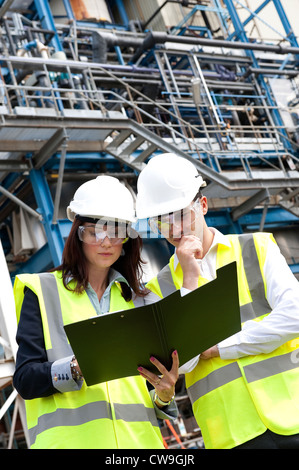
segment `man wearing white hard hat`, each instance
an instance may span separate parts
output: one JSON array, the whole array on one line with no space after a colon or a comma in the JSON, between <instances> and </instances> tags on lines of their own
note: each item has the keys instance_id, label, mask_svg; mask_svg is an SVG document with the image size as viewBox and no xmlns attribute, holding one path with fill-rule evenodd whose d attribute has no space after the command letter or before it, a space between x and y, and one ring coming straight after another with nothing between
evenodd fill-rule
<instances>
[{"instance_id":1,"label":"man wearing white hard hat","mask_svg":"<svg viewBox=\"0 0 299 470\"><path fill-rule=\"evenodd\" d=\"M214 279L218 268L233 261L237 261L239 298L242 330L211 348L181 367L180 372L185 373L186 383L194 414L202 433L206 448L299 448L299 286L280 251L271 233L260 233L237 235L223 235L216 229L208 226L204 218L208 210L207 198L200 193L205 184L191 161L173 154L163 154L152 158L139 176L137 186L137 218L148 218L152 229L160 232L176 249L169 262L156 277L147 284L148 288L161 298L178 289L184 294Z\"/></svg>"},{"instance_id":2,"label":"man wearing white hard hat","mask_svg":"<svg viewBox=\"0 0 299 470\"><path fill-rule=\"evenodd\" d=\"M73 223L63 251L62 264L48 273L17 275L14 290L18 320L17 339L19 346L14 377L14 386L25 400L30 443L30 448L49 449L164 449L163 441L157 418L175 418L178 413L173 399L179 361L175 350L172 355L173 365L169 372L154 356L150 359L158 371L154 373L136 366L136 375L93 385L88 387L64 331L64 325L119 310L124 310L145 305L147 293L140 283L142 263L140 255L142 246L140 237L130 237L130 225L135 219L133 199L129 190L114 177L100 176L81 185L77 190L67 209L67 215ZM106 356L92 358L99 369L106 359ZM149 392L145 378L154 387ZM104 334L114 337L115 330Z\"/></svg>"}]
</instances>

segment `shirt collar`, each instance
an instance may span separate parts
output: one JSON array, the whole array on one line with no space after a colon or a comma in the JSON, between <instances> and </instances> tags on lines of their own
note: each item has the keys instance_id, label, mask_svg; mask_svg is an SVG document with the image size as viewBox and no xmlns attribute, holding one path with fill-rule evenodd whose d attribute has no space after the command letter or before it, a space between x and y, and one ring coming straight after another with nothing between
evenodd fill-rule
<instances>
[{"instance_id":1,"label":"shirt collar","mask_svg":"<svg viewBox=\"0 0 299 470\"><path fill-rule=\"evenodd\" d=\"M111 286L116 282L123 282L129 285L127 280L123 277L123 275L119 273L119 272L112 268L110 268L108 276L108 286L107 288L111 289ZM67 279L67 284L73 280L73 276L71 274ZM89 283L88 282L88 287L91 287Z\"/></svg>"},{"instance_id":2,"label":"shirt collar","mask_svg":"<svg viewBox=\"0 0 299 470\"><path fill-rule=\"evenodd\" d=\"M228 238L218 230L217 229L213 227L209 227L209 229L213 234L214 235L213 240L208 252L205 256L207 256L212 249L213 249L220 244L230 247L231 245ZM179 262L176 254L176 250L175 249L174 258L174 269L176 269Z\"/></svg>"},{"instance_id":3,"label":"shirt collar","mask_svg":"<svg viewBox=\"0 0 299 470\"><path fill-rule=\"evenodd\" d=\"M108 283L108 288L111 288L112 284L116 282L123 282L129 285L127 281L123 276L123 275L119 273L119 272L112 268L110 268L108 278L109 285Z\"/></svg>"}]
</instances>

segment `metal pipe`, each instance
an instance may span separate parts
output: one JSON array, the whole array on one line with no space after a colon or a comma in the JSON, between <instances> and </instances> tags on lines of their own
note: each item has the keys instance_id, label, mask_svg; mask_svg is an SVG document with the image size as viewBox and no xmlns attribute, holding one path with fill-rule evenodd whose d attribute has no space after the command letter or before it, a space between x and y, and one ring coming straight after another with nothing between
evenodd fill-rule
<instances>
[{"instance_id":1,"label":"metal pipe","mask_svg":"<svg viewBox=\"0 0 299 470\"><path fill-rule=\"evenodd\" d=\"M249 67L243 76L243 78L247 78L250 74L254 74L273 75L284 75L292 77L296 77L299 73L299 70L281 70L273 68L255 68Z\"/></svg>"},{"instance_id":2,"label":"metal pipe","mask_svg":"<svg viewBox=\"0 0 299 470\"><path fill-rule=\"evenodd\" d=\"M64 173L63 180L63 182L82 181L87 181L95 177L95 173L93 172L86 172L84 173ZM103 173L102 172L96 173L96 176L105 175L109 176L113 176L119 179L123 179L136 178L136 174L133 172L108 172L110 171ZM55 181L56 183L58 175L56 173L54 174L48 174L47 176L47 180L51 182Z\"/></svg>"},{"instance_id":3,"label":"metal pipe","mask_svg":"<svg viewBox=\"0 0 299 470\"><path fill-rule=\"evenodd\" d=\"M98 32L99 35L106 41L109 46L117 46L115 45L123 46L140 47L143 51L152 47L156 44L164 44L165 42L169 42L185 44L192 44L212 47L210 46L235 49L243 49L272 52L279 54L285 54L290 53L295 54L299 54L299 47L292 46L274 45L262 43L245 43L241 41L231 41L205 38L190 36L180 36L172 35L162 32L150 32L143 38L120 36L114 33ZM136 60L134 55L132 62ZM134 53L137 54L138 50Z\"/></svg>"},{"instance_id":4,"label":"metal pipe","mask_svg":"<svg viewBox=\"0 0 299 470\"><path fill-rule=\"evenodd\" d=\"M0 18L2 18L10 8L14 0L6 0L6 2L2 2L2 4L0 10Z\"/></svg>"},{"instance_id":5,"label":"metal pipe","mask_svg":"<svg viewBox=\"0 0 299 470\"><path fill-rule=\"evenodd\" d=\"M68 60L57 60L52 58L46 59L38 57L34 58L34 62L31 57L6 56L0 55L0 61L13 63L14 68L19 68L24 69L25 72L29 70L42 70L44 65L51 70L64 71L66 67L70 67L74 73L80 73L88 67L95 71L103 69L108 70L116 70L123 74L127 72L135 72L144 73L148 76L150 74L159 72L159 70L155 68L137 67L133 65L104 64L90 63L87 64L79 61ZM220 75L211 71L204 71L204 76L216 79L221 77ZM193 75L192 71L185 70L183 75L192 77ZM173 74L182 75L182 70L173 70ZM170 73L167 70L166 73Z\"/></svg>"},{"instance_id":6,"label":"metal pipe","mask_svg":"<svg viewBox=\"0 0 299 470\"><path fill-rule=\"evenodd\" d=\"M40 220L40 222L43 218L42 215L37 212L30 207L22 201L12 194L6 189L2 186L0 184L0 192L1 192L10 199L21 207L36 218Z\"/></svg>"},{"instance_id":7,"label":"metal pipe","mask_svg":"<svg viewBox=\"0 0 299 470\"><path fill-rule=\"evenodd\" d=\"M95 33L105 40L107 45L110 46L115 46L134 47L138 48L136 47L142 46L144 39L145 38L140 38L132 36L123 36L117 35L111 32L100 32L96 31L93 33Z\"/></svg>"},{"instance_id":8,"label":"metal pipe","mask_svg":"<svg viewBox=\"0 0 299 470\"><path fill-rule=\"evenodd\" d=\"M9 45L14 56L15 54L16 56L16 49L15 44L13 40L9 25L8 26L8 21L6 17L5 16L2 20L5 28L6 33L9 43Z\"/></svg>"},{"instance_id":9,"label":"metal pipe","mask_svg":"<svg viewBox=\"0 0 299 470\"><path fill-rule=\"evenodd\" d=\"M52 223L55 224L59 223L58 222L57 220L58 216L59 208L60 203L62 186L64 173L65 164L67 149L67 145L66 141L64 141L61 152L60 157L60 163L59 168L58 179L56 189L54 207Z\"/></svg>"},{"instance_id":10,"label":"metal pipe","mask_svg":"<svg viewBox=\"0 0 299 470\"><path fill-rule=\"evenodd\" d=\"M230 41L189 36L178 36L172 35L162 32L150 32L144 39L142 46L137 50L132 59L132 62L136 62L145 50L153 48L157 44L165 44L166 42L170 42L184 44L196 45L234 49L242 49L271 52L278 54L299 54L299 47L276 45L271 45L263 43L251 43L239 41Z\"/></svg>"}]
</instances>

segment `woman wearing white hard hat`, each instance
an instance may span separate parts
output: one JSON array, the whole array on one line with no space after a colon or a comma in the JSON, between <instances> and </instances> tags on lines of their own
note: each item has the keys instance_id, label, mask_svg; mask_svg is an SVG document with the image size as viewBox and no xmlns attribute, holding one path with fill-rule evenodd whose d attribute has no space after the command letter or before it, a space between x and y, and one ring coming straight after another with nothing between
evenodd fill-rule
<instances>
[{"instance_id":1,"label":"woman wearing white hard hat","mask_svg":"<svg viewBox=\"0 0 299 470\"><path fill-rule=\"evenodd\" d=\"M67 210L68 218L73 221L70 233L66 241L61 265L49 273L20 275L16 277L14 289L19 320L17 338L19 345L14 378L14 386L25 400L30 444L31 448L100 448L121 449L148 448L155 449L164 448L157 418L175 418L177 411L173 398L175 385L178 375L178 353L173 353L173 368L168 372L156 358L150 358L157 369L156 374L143 369L135 376L91 386L86 385L78 363L73 354L64 331L63 325L112 311L133 308L146 302L146 291L140 286L141 266L141 238L129 228L134 219L133 199L129 190L114 177L100 176L79 186ZM105 357L93 358L100 366ZM154 388L149 393L145 378Z\"/></svg>"}]
</instances>

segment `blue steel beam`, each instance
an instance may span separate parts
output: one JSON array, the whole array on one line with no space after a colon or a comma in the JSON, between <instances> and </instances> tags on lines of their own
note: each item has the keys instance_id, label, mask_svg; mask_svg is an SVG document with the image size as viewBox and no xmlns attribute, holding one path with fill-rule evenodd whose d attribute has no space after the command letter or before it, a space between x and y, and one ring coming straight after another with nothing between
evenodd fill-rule
<instances>
[{"instance_id":1,"label":"blue steel beam","mask_svg":"<svg viewBox=\"0 0 299 470\"><path fill-rule=\"evenodd\" d=\"M299 46L299 44L291 26L289 21L280 1L281 0L272 0L285 31L286 32L286 36L288 40L292 46L297 47ZM299 59L299 55L295 55L298 65Z\"/></svg>"},{"instance_id":2,"label":"blue steel beam","mask_svg":"<svg viewBox=\"0 0 299 470\"><path fill-rule=\"evenodd\" d=\"M16 266L16 270L12 273L12 277L21 272L39 272L47 270L60 263L59 258L62 252L63 239L67 238L72 224L68 219L60 219L54 228L51 224L51 216L53 207L45 179L42 174L36 174L32 173L32 180L38 187L34 192L40 194L38 203L40 207L45 207L41 212L45 215L48 211L48 222L44 223L48 241L41 249L32 255L26 263ZM234 233L238 234L247 231L258 231L262 213L262 209L256 209L237 220L233 221L230 214L230 209L222 209L220 210L210 210L205 218L208 225L217 228L224 233ZM299 219L284 209L275 207L269 207L265 221L264 230L270 231L276 228L288 227L292 225L299 227ZM134 227L140 234L144 241L155 242L162 237L151 232L146 219L142 219L136 223ZM294 273L299 272L299 264L290 266ZM57 254L57 245L59 240L60 250L60 255ZM45 186L46 191L40 189ZM53 257L53 251L56 253ZM55 233L52 229L55 228Z\"/></svg>"},{"instance_id":3,"label":"blue steel beam","mask_svg":"<svg viewBox=\"0 0 299 470\"><path fill-rule=\"evenodd\" d=\"M75 18L72 7L70 3L70 0L63 0L63 2L67 15L70 20L75 20Z\"/></svg>"},{"instance_id":4,"label":"blue steel beam","mask_svg":"<svg viewBox=\"0 0 299 470\"><path fill-rule=\"evenodd\" d=\"M243 26L246 26L254 17L260 13L264 7L272 0L266 0L253 12L252 12L250 16L243 22Z\"/></svg>"},{"instance_id":5,"label":"blue steel beam","mask_svg":"<svg viewBox=\"0 0 299 470\"><path fill-rule=\"evenodd\" d=\"M43 272L47 271L53 267L52 257L49 248L49 244L47 243L33 254L30 257L25 263L16 264L15 269L11 274L12 281L17 274L26 273L36 273Z\"/></svg>"},{"instance_id":6,"label":"blue steel beam","mask_svg":"<svg viewBox=\"0 0 299 470\"><path fill-rule=\"evenodd\" d=\"M17 263L14 270L11 274L12 280L17 274L24 273L35 273L44 272L54 267L53 257L50 248L50 243L45 243L40 249L30 256L30 258L24 263ZM58 221L59 230L64 240L68 237L71 228L72 222L67 219L62 219ZM9 251L11 248L9 245ZM56 266L59 263L55 263ZM3 238L2 241L3 244Z\"/></svg>"},{"instance_id":7,"label":"blue steel beam","mask_svg":"<svg viewBox=\"0 0 299 470\"><path fill-rule=\"evenodd\" d=\"M63 51L56 29L55 24L48 0L34 0L34 4L36 8L39 19L41 23L42 28L53 31L55 33L51 39L50 44L54 47L55 51Z\"/></svg>"},{"instance_id":8,"label":"blue steel beam","mask_svg":"<svg viewBox=\"0 0 299 470\"><path fill-rule=\"evenodd\" d=\"M251 14L242 22L243 28L251 21L256 17L259 18L258 15L271 1L276 9L282 25L285 31L286 35L282 39L288 40L293 47L299 47L299 44L290 23L283 7L280 0L266 0L253 11L248 8L244 6ZM237 30L228 37L229 40L233 38L238 32ZM270 24L263 20L262 21L275 31L279 33L278 31L273 28ZM237 0L240 6L242 3ZM296 56L298 60L298 55L296 55Z\"/></svg>"},{"instance_id":9,"label":"blue steel beam","mask_svg":"<svg viewBox=\"0 0 299 470\"><path fill-rule=\"evenodd\" d=\"M244 28L253 18L256 18L261 22L267 26L280 36L282 40L287 40L287 39L281 32L276 29L268 22L261 18L258 14L271 0L267 0L254 11L253 11L249 8L243 4L243 2L239 0L235 0L240 6L250 13L250 16L242 23ZM233 33L230 37L230 38L234 36L234 34Z\"/></svg>"},{"instance_id":10,"label":"blue steel beam","mask_svg":"<svg viewBox=\"0 0 299 470\"><path fill-rule=\"evenodd\" d=\"M272 0L273 3L277 11L279 17L286 33L287 38L292 46L297 47L299 47L299 44L290 24L290 23L285 12L284 8L283 8L280 0Z\"/></svg>"},{"instance_id":11,"label":"blue steel beam","mask_svg":"<svg viewBox=\"0 0 299 470\"><path fill-rule=\"evenodd\" d=\"M64 245L64 241L62 232L58 223L54 224L52 222L54 208L51 195L46 178L45 177L43 169L38 170L32 169L29 176L39 211L43 217L43 225L44 227L53 265L58 266L61 262Z\"/></svg>"},{"instance_id":12,"label":"blue steel beam","mask_svg":"<svg viewBox=\"0 0 299 470\"><path fill-rule=\"evenodd\" d=\"M299 264L292 264L294 265L289 265L290 268L294 275L295 274L299 274Z\"/></svg>"},{"instance_id":13,"label":"blue steel beam","mask_svg":"<svg viewBox=\"0 0 299 470\"><path fill-rule=\"evenodd\" d=\"M277 103L273 100L271 92L268 84L265 80L262 74L258 74L257 79L262 88L265 92L269 106L272 107L272 115L275 125L281 128L280 130L285 148L292 153L293 149L288 139L280 113L277 107ZM245 43L249 42L245 31L234 4L233 0L223 0L226 5L234 27L235 29L237 38L238 38ZM245 50L246 55L251 58L254 68L260 68L259 64L256 58L253 50Z\"/></svg>"},{"instance_id":14,"label":"blue steel beam","mask_svg":"<svg viewBox=\"0 0 299 470\"><path fill-rule=\"evenodd\" d=\"M235 31L233 34L237 37L237 39L242 41L245 42L249 42L245 31L242 23L239 17L233 2L233 0L224 0L224 2L228 10L230 18L231 18ZM254 55L252 51L248 51L250 55L251 58L255 60L255 59Z\"/></svg>"},{"instance_id":15,"label":"blue steel beam","mask_svg":"<svg viewBox=\"0 0 299 470\"><path fill-rule=\"evenodd\" d=\"M127 28L129 24L129 19L127 15L126 10L124 6L123 0L114 0L115 5L117 9L123 23Z\"/></svg>"}]
</instances>

